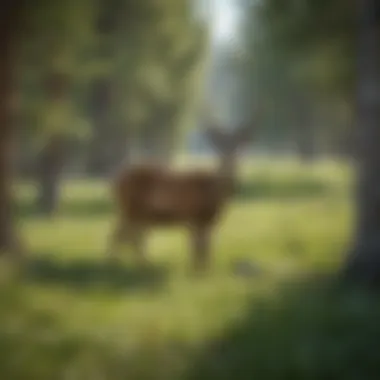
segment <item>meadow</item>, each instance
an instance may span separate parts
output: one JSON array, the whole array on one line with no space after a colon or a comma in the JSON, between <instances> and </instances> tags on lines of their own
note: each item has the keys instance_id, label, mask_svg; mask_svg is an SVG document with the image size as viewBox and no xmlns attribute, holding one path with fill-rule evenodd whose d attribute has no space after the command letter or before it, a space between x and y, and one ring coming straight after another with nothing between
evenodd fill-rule
<instances>
[{"instance_id":1,"label":"meadow","mask_svg":"<svg viewBox=\"0 0 380 380\"><path fill-rule=\"evenodd\" d=\"M85 180L66 180L61 205L55 219L39 218L33 207L35 191L32 183L16 186L20 226L31 252L27 264L21 273L9 279L7 266L3 264L0 313L0 373L3 380L40 380L199 379L372 379L379 365L380 328L377 323L380 309L377 301L368 296L340 294L330 279L339 268L349 242L352 214L350 191L351 176L347 166L334 162L324 162L308 166L295 163L262 162L244 167L239 192L231 203L215 233L212 268L206 276L198 277L191 273L187 232L179 229L153 231L149 240L150 266L138 268L127 246L121 253L121 264L113 267L105 263L105 244L114 218L112 201L105 181Z\"/></svg>"}]
</instances>

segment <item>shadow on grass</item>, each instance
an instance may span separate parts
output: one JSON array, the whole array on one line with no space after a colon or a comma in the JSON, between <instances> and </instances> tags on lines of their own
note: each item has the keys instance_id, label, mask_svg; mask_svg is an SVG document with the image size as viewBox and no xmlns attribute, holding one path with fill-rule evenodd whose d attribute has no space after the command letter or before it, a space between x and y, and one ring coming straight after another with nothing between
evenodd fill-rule
<instances>
[{"instance_id":1,"label":"shadow on grass","mask_svg":"<svg viewBox=\"0 0 380 380\"><path fill-rule=\"evenodd\" d=\"M240 380L263 379L267 380L350 379L380 379L380 300L373 295L345 290L327 279L311 279L283 286L274 297L253 300L246 315L233 326L227 329L221 337L201 348L184 379L189 380Z\"/></svg>"},{"instance_id":2,"label":"shadow on grass","mask_svg":"<svg viewBox=\"0 0 380 380\"><path fill-rule=\"evenodd\" d=\"M34 308L25 293L16 294L0 288L0 370L4 379L37 380L47 380L65 378L117 380L128 379L163 380L256 380L323 380L327 379L342 380L378 380L380 373L380 323L380 302L377 296L341 289L327 278L300 280L291 284L282 284L274 295L263 295L252 300L252 304L244 314L218 338L199 347L179 346L161 336L159 330L147 331L134 341L127 340L132 331L125 335L120 330L117 336L100 334L96 331L82 335L69 331L61 326L55 316Z\"/></svg>"},{"instance_id":3,"label":"shadow on grass","mask_svg":"<svg viewBox=\"0 0 380 380\"><path fill-rule=\"evenodd\" d=\"M178 355L178 347L160 342L156 344L149 333L137 341L129 338L134 336L134 331L130 331L127 326L114 334L110 333L108 328L91 327L91 320L88 324L89 328L82 333L76 329L72 330L61 321L63 316L45 308L35 307L23 288L10 286L0 288L0 368L1 378L5 380L97 379L108 380L143 379L151 379L164 380L177 379L182 365L176 359Z\"/></svg>"},{"instance_id":4,"label":"shadow on grass","mask_svg":"<svg viewBox=\"0 0 380 380\"><path fill-rule=\"evenodd\" d=\"M168 273L167 268L150 264L144 268L132 267L128 267L122 264L109 264L102 262L96 262L88 260L77 260L61 262L55 260L43 258L30 260L25 267L25 279L30 283L45 285L58 285L77 290L97 289L117 291L134 290L144 290L157 291L161 290L166 281Z\"/></svg>"}]
</instances>

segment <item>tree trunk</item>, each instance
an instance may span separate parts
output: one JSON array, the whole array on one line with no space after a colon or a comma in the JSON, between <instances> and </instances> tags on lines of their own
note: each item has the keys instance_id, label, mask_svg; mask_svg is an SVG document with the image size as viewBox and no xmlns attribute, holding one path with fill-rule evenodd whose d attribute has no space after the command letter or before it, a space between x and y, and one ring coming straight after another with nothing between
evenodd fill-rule
<instances>
[{"instance_id":1,"label":"tree trunk","mask_svg":"<svg viewBox=\"0 0 380 380\"><path fill-rule=\"evenodd\" d=\"M298 156L301 161L305 163L310 163L314 161L316 153L315 149L314 132L313 127L310 121L306 123L300 124L297 130L296 143Z\"/></svg>"},{"instance_id":2,"label":"tree trunk","mask_svg":"<svg viewBox=\"0 0 380 380\"><path fill-rule=\"evenodd\" d=\"M339 146L337 147L336 151L338 152L339 156L347 160L352 160L355 156L354 147L355 149L355 142L354 137L352 131L353 128L351 128L350 131L345 132L341 132L343 136L340 136ZM332 152L335 153L337 152Z\"/></svg>"},{"instance_id":3,"label":"tree trunk","mask_svg":"<svg viewBox=\"0 0 380 380\"><path fill-rule=\"evenodd\" d=\"M358 6L359 24L358 77L357 120L356 124L357 140L357 201L356 227L353 246L344 269L344 274L349 280L374 285L380 285L380 142L380 64L379 15L380 7L377 0L357 0Z\"/></svg>"},{"instance_id":4,"label":"tree trunk","mask_svg":"<svg viewBox=\"0 0 380 380\"><path fill-rule=\"evenodd\" d=\"M109 175L120 163L128 153L128 145L127 127L115 124L111 120L110 116L112 111L111 107L113 102L115 89L111 78L107 77L98 79L93 88L92 95L91 109L90 112L94 127L94 134L90 143L86 168L87 173L96 177L101 177Z\"/></svg>"},{"instance_id":5,"label":"tree trunk","mask_svg":"<svg viewBox=\"0 0 380 380\"><path fill-rule=\"evenodd\" d=\"M301 161L305 163L310 163L315 159L316 153L316 138L314 125L315 121L313 116L311 100L306 97L306 94L298 93L294 95L293 106L295 109L295 122L296 126L295 133L296 134L295 139L298 156Z\"/></svg>"},{"instance_id":6,"label":"tree trunk","mask_svg":"<svg viewBox=\"0 0 380 380\"><path fill-rule=\"evenodd\" d=\"M14 78L13 77L15 64L14 60L15 34L17 31L17 23L19 20L21 4L16 1L9 0L2 3L0 10L0 253L8 252L14 254L21 253L16 235L12 209L12 191L11 187L12 165L14 150L15 137L13 123Z\"/></svg>"},{"instance_id":7,"label":"tree trunk","mask_svg":"<svg viewBox=\"0 0 380 380\"><path fill-rule=\"evenodd\" d=\"M98 136L92 144L90 156L86 166L86 170L89 175L96 177L105 177L127 157L129 153L129 143L126 134L122 133L118 136L116 133L109 133L113 136L106 136L101 140Z\"/></svg>"},{"instance_id":8,"label":"tree trunk","mask_svg":"<svg viewBox=\"0 0 380 380\"><path fill-rule=\"evenodd\" d=\"M65 139L59 133L51 136L43 148L39 157L38 168L39 190L37 205L39 212L47 216L52 216L56 211L59 201L60 177L64 162L65 144ZM50 99L58 103L64 101L68 95L69 82L66 74L58 72L53 72L46 77L45 90Z\"/></svg>"},{"instance_id":9,"label":"tree trunk","mask_svg":"<svg viewBox=\"0 0 380 380\"><path fill-rule=\"evenodd\" d=\"M175 137L173 136L173 132L169 130L159 129L157 125L140 132L139 137L139 145L140 155L145 159L160 163L164 165L168 165L171 161L173 157L175 149Z\"/></svg>"},{"instance_id":10,"label":"tree trunk","mask_svg":"<svg viewBox=\"0 0 380 380\"><path fill-rule=\"evenodd\" d=\"M90 113L93 120L94 128L94 134L91 140L89 148L89 154L87 164L87 170L90 175L98 176L104 175L107 170L108 162L108 143L110 132L108 127L109 119L111 96L111 87L110 78L100 78L93 85L91 106Z\"/></svg>"},{"instance_id":11,"label":"tree trunk","mask_svg":"<svg viewBox=\"0 0 380 380\"><path fill-rule=\"evenodd\" d=\"M40 160L38 167L39 167L39 194L37 204L39 212L47 216L53 216L58 207L60 196L59 192L60 188L60 179L64 161L64 155L65 143L61 136L57 136L54 138L50 138L41 153L39 158Z\"/></svg>"}]
</instances>

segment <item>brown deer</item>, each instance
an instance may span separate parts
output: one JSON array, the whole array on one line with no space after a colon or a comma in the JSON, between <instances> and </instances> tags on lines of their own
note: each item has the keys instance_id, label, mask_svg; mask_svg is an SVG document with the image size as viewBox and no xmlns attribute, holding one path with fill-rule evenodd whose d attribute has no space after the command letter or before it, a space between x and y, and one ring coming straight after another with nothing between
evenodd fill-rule
<instances>
[{"instance_id":1,"label":"brown deer","mask_svg":"<svg viewBox=\"0 0 380 380\"><path fill-rule=\"evenodd\" d=\"M235 131L229 132L216 127L206 128L207 137L220 156L219 168L212 172L194 170L182 172L152 164L142 164L128 168L124 168L116 177L114 188L119 214L117 227L111 236L108 254L112 257L116 254L117 244L128 240L141 261L146 261L145 236L148 229L154 227L176 225L181 225L188 228L191 234L193 260L196 269L206 269L210 256L210 235L220 216L223 209L233 194L236 183L236 161L238 149L250 141L254 125L248 123Z\"/></svg>"}]
</instances>

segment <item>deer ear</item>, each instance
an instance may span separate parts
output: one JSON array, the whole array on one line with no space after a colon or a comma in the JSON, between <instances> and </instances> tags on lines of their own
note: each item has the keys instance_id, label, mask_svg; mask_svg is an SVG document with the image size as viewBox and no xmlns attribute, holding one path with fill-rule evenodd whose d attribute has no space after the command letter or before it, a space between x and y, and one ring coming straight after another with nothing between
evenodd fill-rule
<instances>
[{"instance_id":1,"label":"deer ear","mask_svg":"<svg viewBox=\"0 0 380 380\"><path fill-rule=\"evenodd\" d=\"M254 124L248 124L241 126L237 131L235 137L235 141L237 145L243 145L251 142L254 136L255 132L256 129Z\"/></svg>"},{"instance_id":2,"label":"deer ear","mask_svg":"<svg viewBox=\"0 0 380 380\"><path fill-rule=\"evenodd\" d=\"M220 128L213 126L214 127L210 127L206 128L206 136L207 138L215 148L219 148L225 144L226 140L226 133Z\"/></svg>"},{"instance_id":3,"label":"deer ear","mask_svg":"<svg viewBox=\"0 0 380 380\"><path fill-rule=\"evenodd\" d=\"M240 126L237 131L235 137L236 138L235 143L237 144L244 145L252 141L254 137L255 133L257 129L257 125L260 120L262 115L265 110L264 105L260 104L256 109L253 120Z\"/></svg>"},{"instance_id":4,"label":"deer ear","mask_svg":"<svg viewBox=\"0 0 380 380\"><path fill-rule=\"evenodd\" d=\"M220 127L216 114L212 110L211 103L206 103L203 107L202 115L205 135L206 139L210 142L212 146L218 150L223 149L226 143L227 135L225 131Z\"/></svg>"}]
</instances>

